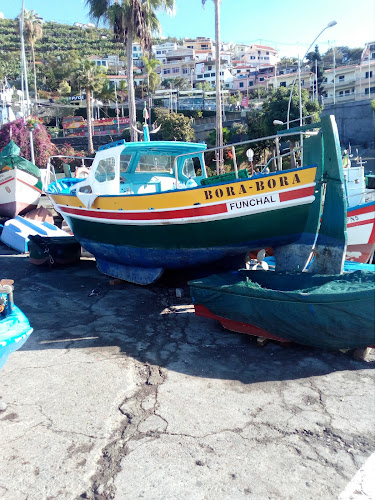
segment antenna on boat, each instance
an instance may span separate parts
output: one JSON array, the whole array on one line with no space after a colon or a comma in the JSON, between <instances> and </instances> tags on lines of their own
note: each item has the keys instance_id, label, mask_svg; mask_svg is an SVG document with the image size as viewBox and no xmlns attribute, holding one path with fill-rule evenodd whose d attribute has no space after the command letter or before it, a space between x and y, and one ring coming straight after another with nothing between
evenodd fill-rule
<instances>
[{"instance_id":1,"label":"antenna on boat","mask_svg":"<svg viewBox=\"0 0 375 500\"><path fill-rule=\"evenodd\" d=\"M144 141L146 142L150 142L150 134L152 134L156 133L160 130L161 126L161 125L155 128L154 127L152 131L149 131L149 128L147 122L149 118L149 113L146 106L146 101L144 104L143 114L144 122L143 127L143 131L138 130L136 127L132 126L133 130L134 130L139 134L143 134L144 136Z\"/></svg>"}]
</instances>

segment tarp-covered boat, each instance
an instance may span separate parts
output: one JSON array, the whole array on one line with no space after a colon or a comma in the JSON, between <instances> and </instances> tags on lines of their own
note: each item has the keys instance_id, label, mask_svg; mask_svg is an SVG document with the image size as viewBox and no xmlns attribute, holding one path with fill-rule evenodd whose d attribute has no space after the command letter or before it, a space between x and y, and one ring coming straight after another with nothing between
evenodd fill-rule
<instances>
[{"instance_id":1,"label":"tarp-covered boat","mask_svg":"<svg viewBox=\"0 0 375 500\"><path fill-rule=\"evenodd\" d=\"M14 218L19 214L23 214L37 207L42 190L41 174L39 168L29 161L19 155L21 149L11 140L8 145L4 147L0 154L0 217L9 218Z\"/></svg>"},{"instance_id":2,"label":"tarp-covered boat","mask_svg":"<svg viewBox=\"0 0 375 500\"><path fill-rule=\"evenodd\" d=\"M189 282L194 305L202 306L226 326L233 330L260 336L290 341L305 345L333 349L363 348L375 345L375 272L361 270L341 275L314 275L309 273L289 274L266 271L241 270L235 272L220 274ZM211 317L204 309L200 315Z\"/></svg>"}]
</instances>

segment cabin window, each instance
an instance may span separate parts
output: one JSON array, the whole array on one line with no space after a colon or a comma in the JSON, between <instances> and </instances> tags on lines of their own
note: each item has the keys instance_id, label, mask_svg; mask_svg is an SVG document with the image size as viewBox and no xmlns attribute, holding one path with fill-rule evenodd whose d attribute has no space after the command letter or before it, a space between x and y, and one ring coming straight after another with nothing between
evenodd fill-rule
<instances>
[{"instance_id":1,"label":"cabin window","mask_svg":"<svg viewBox=\"0 0 375 500\"><path fill-rule=\"evenodd\" d=\"M120 156L120 176L124 174L128 171L128 169L132 156L133 155L128 154L124 154Z\"/></svg>"},{"instance_id":2,"label":"cabin window","mask_svg":"<svg viewBox=\"0 0 375 500\"><path fill-rule=\"evenodd\" d=\"M171 173L175 156L166 155L146 154L142 154L139 159L138 166L137 164L136 172L166 172Z\"/></svg>"},{"instance_id":3,"label":"cabin window","mask_svg":"<svg viewBox=\"0 0 375 500\"><path fill-rule=\"evenodd\" d=\"M111 181L115 179L115 158L111 157L112 158L107 158L100 160L96 169L95 174L95 178L98 182L102 182Z\"/></svg>"},{"instance_id":4,"label":"cabin window","mask_svg":"<svg viewBox=\"0 0 375 500\"><path fill-rule=\"evenodd\" d=\"M185 160L182 171L183 175L184 175L189 178L194 178L194 177L202 175L202 169L201 162L199 157L193 157Z\"/></svg>"}]
</instances>

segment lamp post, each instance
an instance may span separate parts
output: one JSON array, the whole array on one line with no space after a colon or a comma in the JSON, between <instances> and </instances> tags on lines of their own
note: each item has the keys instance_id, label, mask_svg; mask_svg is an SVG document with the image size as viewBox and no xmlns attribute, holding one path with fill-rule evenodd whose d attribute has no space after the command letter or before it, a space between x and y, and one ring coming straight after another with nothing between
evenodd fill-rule
<instances>
[{"instance_id":1,"label":"lamp post","mask_svg":"<svg viewBox=\"0 0 375 500\"><path fill-rule=\"evenodd\" d=\"M316 37L310 45L302 59L298 58L298 68L299 88L300 88L300 70L301 60L303 63L303 61L309 52L311 48L316 41L325 30L332 27L336 25L338 23L334 20L333 20L324 27L321 31ZM288 103L287 118L287 127L289 130L289 122L291 101L294 87L296 79L297 79L297 74L292 83L289 99ZM300 103L300 125L302 125L301 92L300 93L299 99Z\"/></svg>"}]
</instances>

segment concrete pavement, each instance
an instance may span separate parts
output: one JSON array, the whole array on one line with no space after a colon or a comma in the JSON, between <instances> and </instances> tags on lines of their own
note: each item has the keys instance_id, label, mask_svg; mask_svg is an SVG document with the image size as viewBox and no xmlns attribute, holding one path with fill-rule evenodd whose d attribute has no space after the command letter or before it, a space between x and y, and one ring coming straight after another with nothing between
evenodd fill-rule
<instances>
[{"instance_id":1,"label":"concrete pavement","mask_svg":"<svg viewBox=\"0 0 375 500\"><path fill-rule=\"evenodd\" d=\"M374 364L354 360L350 353L330 352L293 345L286 348L271 342L261 349L251 337L227 332L215 322L194 315L184 275L167 276L154 286L142 287L125 283L111 285L110 279L97 271L94 259L82 258L80 265L50 270L30 264L27 256L19 255L0 244L0 277L15 279L15 302L27 315L35 330L22 349L12 354L0 374L0 401L9 403L6 411L0 413L0 498L6 500L79 499L225 500L230 499L337 499L375 449L375 431ZM176 286L185 290L181 298L176 298Z\"/></svg>"}]
</instances>

